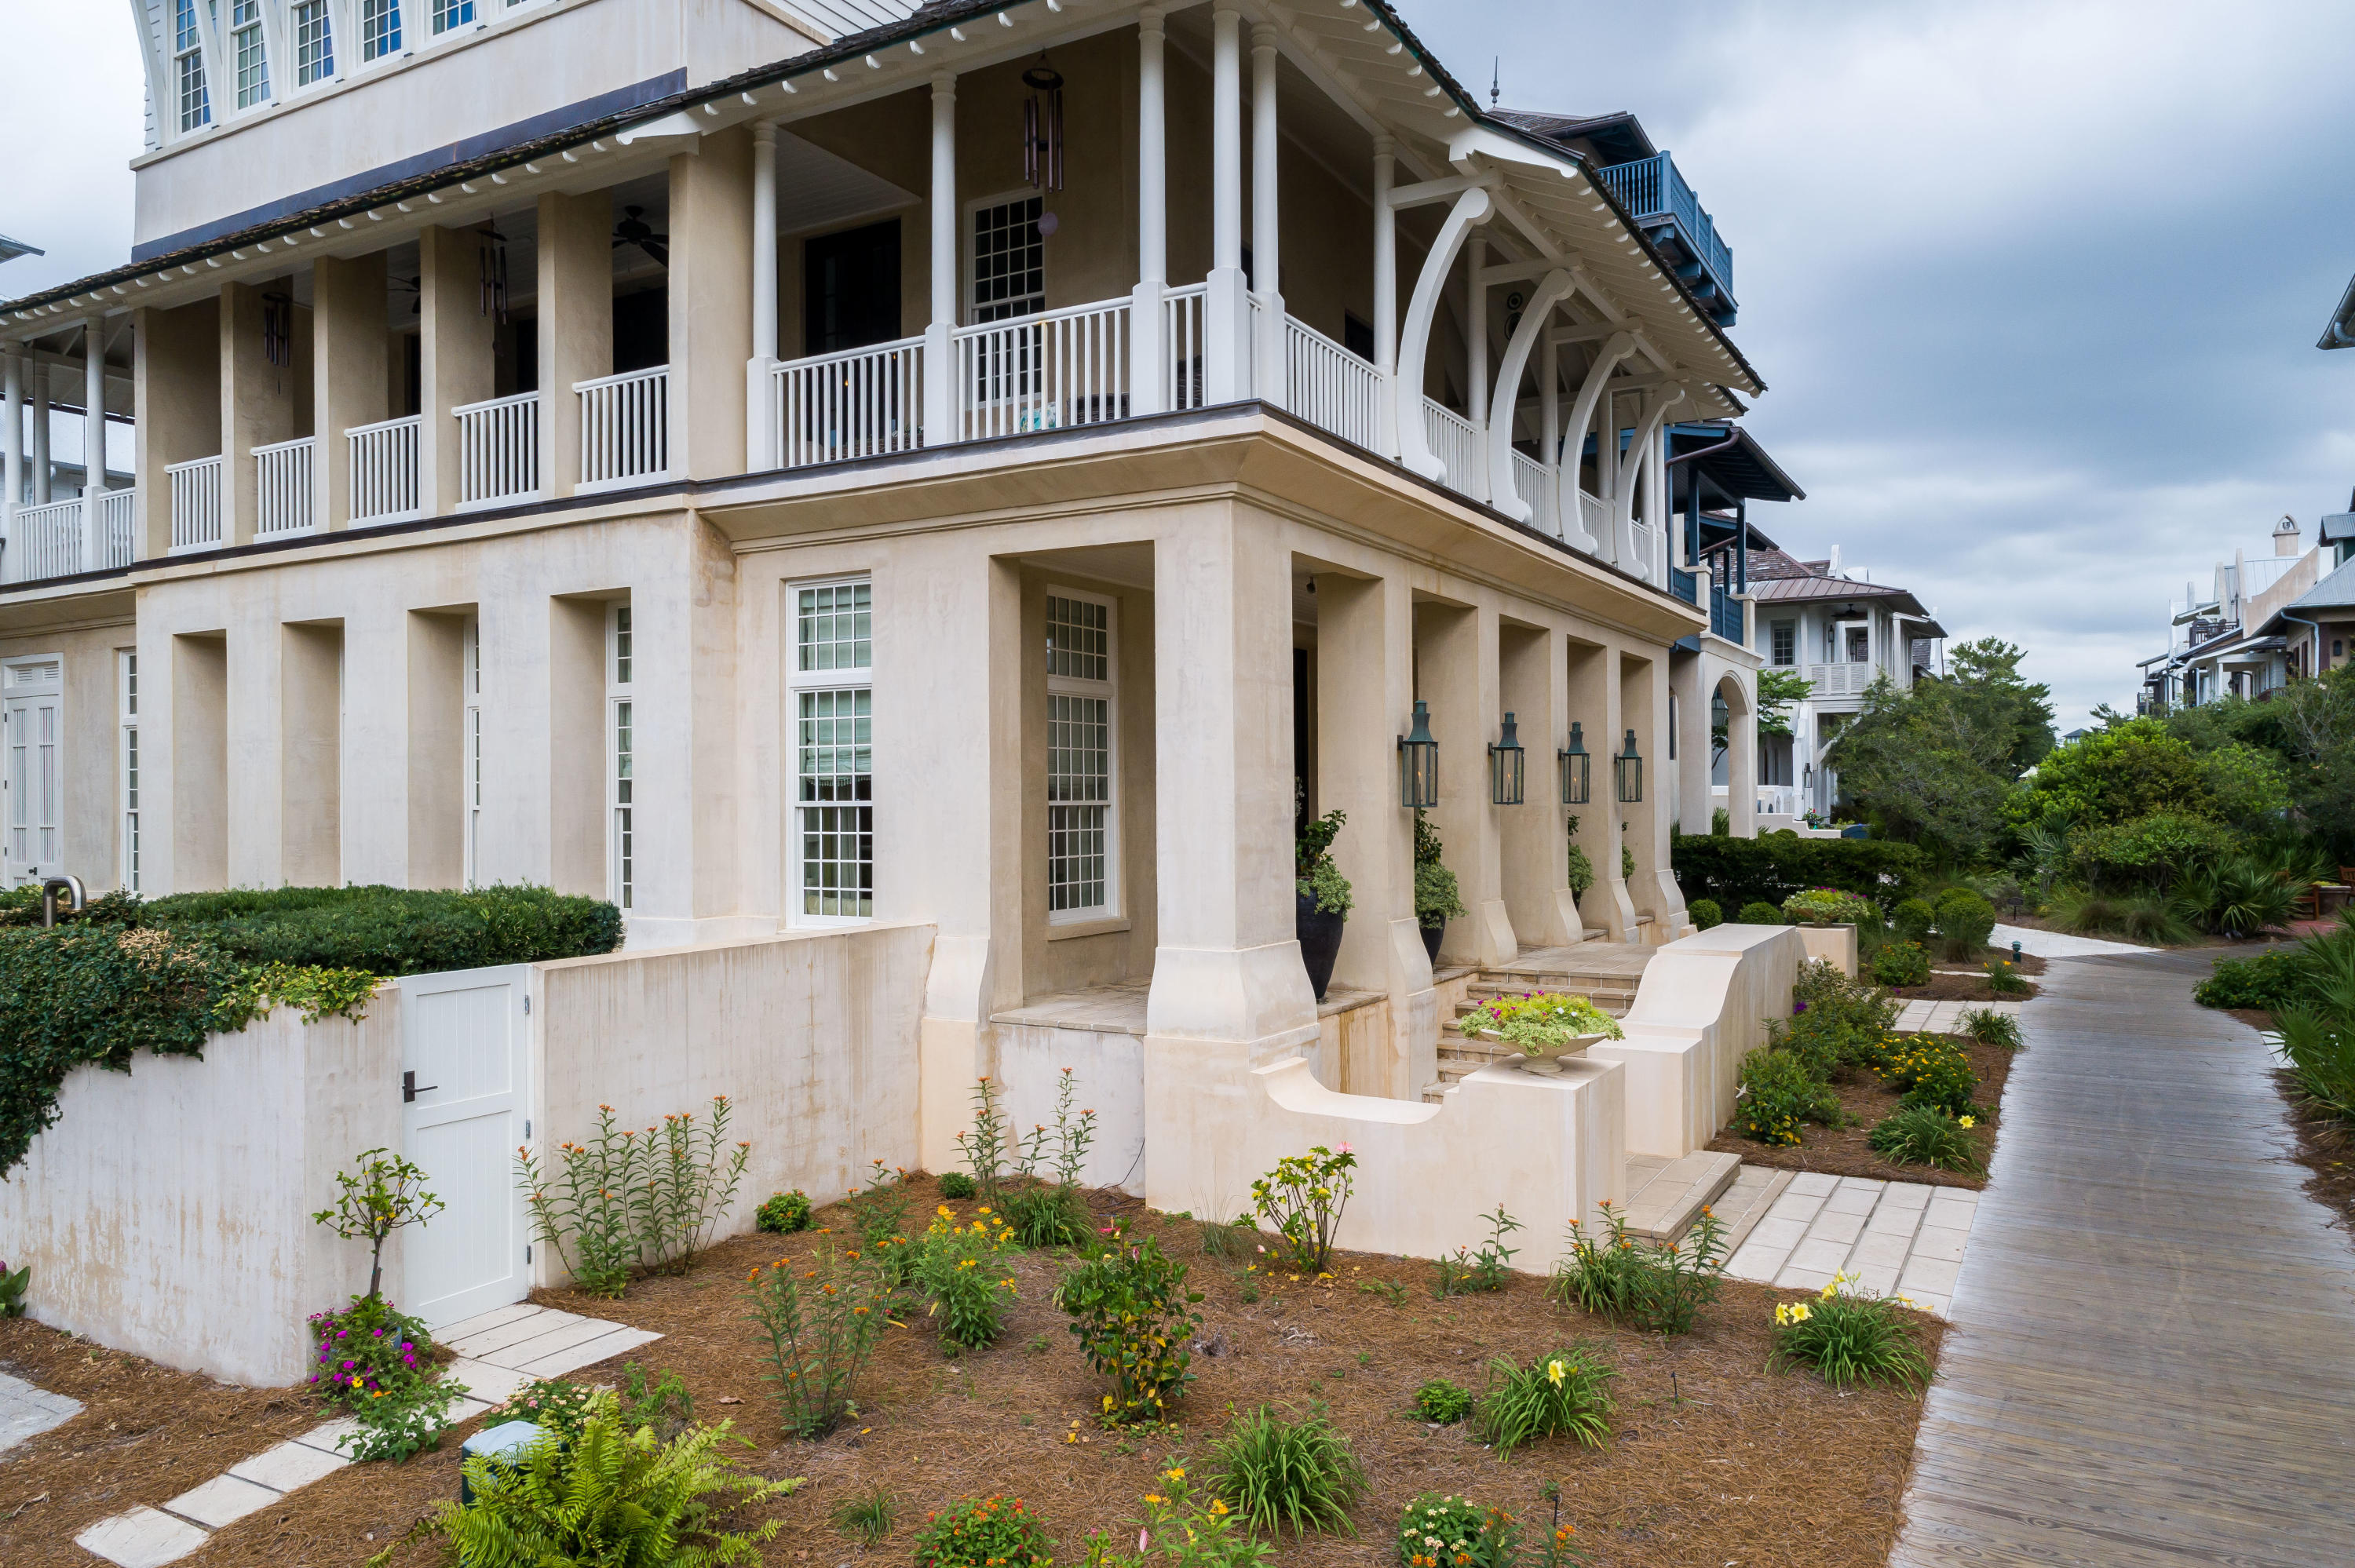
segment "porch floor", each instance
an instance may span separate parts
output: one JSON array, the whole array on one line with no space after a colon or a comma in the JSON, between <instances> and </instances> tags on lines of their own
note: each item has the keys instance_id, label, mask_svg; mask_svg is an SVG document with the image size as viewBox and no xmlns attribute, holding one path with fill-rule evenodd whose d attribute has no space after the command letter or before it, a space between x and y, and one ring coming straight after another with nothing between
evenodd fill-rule
<instances>
[{"instance_id":1,"label":"porch floor","mask_svg":"<svg viewBox=\"0 0 2355 1568\"><path fill-rule=\"evenodd\" d=\"M992 1014L994 1023L1145 1035L1150 980L1134 980L1114 985L1035 997L1019 1008ZM1326 1001L1317 1005L1319 1020L1387 1000L1385 993L1348 990L1337 986L1329 988Z\"/></svg>"},{"instance_id":2,"label":"porch floor","mask_svg":"<svg viewBox=\"0 0 2355 1568\"><path fill-rule=\"evenodd\" d=\"M1522 948L1515 959L1482 967L1487 975L1540 977L1567 975L1597 980L1611 979L1639 980L1658 948L1639 944L1590 940L1573 946Z\"/></svg>"}]
</instances>

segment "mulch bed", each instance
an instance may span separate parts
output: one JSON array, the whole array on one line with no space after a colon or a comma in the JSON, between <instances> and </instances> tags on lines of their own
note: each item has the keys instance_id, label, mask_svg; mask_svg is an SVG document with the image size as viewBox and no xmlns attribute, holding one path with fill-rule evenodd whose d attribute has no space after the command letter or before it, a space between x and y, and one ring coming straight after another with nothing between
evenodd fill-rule
<instances>
[{"instance_id":1,"label":"mulch bed","mask_svg":"<svg viewBox=\"0 0 2355 1568\"><path fill-rule=\"evenodd\" d=\"M1540 1280L1518 1277L1498 1294L1434 1300L1429 1263L1344 1254L1328 1288L1288 1282L1249 1302L1242 1260L1204 1256L1194 1224L1151 1215L1106 1192L1098 1210L1125 1209L1192 1266L1204 1317L1179 1431L1139 1438L1099 1432L1090 1422L1101 1392L1048 1298L1060 1261L1026 1254L1016 1266L1020 1298L996 1347L951 1361L922 1318L890 1333L863 1388L861 1417L815 1445L780 1439L739 1291L747 1269L810 1249L810 1236L739 1238L713 1250L687 1277L644 1281L621 1303L543 1292L539 1300L663 1332L638 1358L681 1372L704 1420L730 1417L758 1445L747 1462L764 1476L806 1476L809 1484L770 1508L785 1527L765 1553L770 1563L905 1563L926 1514L964 1494L1018 1493L1049 1521L1064 1560L1077 1561L1092 1531L1133 1531L1139 1499L1173 1455L1199 1467L1231 1407L1324 1405L1352 1440L1372 1488L1354 1516L1359 1536L1284 1541L1286 1566L1388 1563L1400 1510L1423 1490L1459 1491L1543 1523L1542 1485L1561 1480L1564 1518L1599 1564L1783 1563L1880 1568L1891 1547L1921 1400L1881 1389L1838 1396L1808 1373L1767 1373L1772 1304L1792 1294L1731 1281L1693 1334L1673 1340L1621 1329L1545 1300ZM0 1330L0 1356L41 1384L92 1400L91 1411L0 1465L0 1562L88 1565L69 1536L90 1521L139 1501L155 1503L317 1418L293 1393L228 1390L101 1351L26 1322ZM197 1568L357 1564L457 1488L456 1437L405 1466L356 1465L223 1531L187 1563ZM1477 1389L1490 1356L1532 1359L1582 1337L1605 1348L1619 1370L1612 1439L1598 1452L1550 1439L1502 1462L1455 1427L1433 1429L1406 1414L1416 1387L1442 1376ZM827 1522L837 1500L877 1484L900 1500L890 1537L862 1552ZM1410 1293L1398 1308L1358 1286L1395 1280ZM441 1560L422 1544L397 1554L401 1568ZM913 1213L938 1201L929 1178L916 1178ZM1943 1326L1913 1319L1934 1357ZM613 1380L618 1362L574 1376Z\"/></svg>"},{"instance_id":2,"label":"mulch bed","mask_svg":"<svg viewBox=\"0 0 2355 1568\"><path fill-rule=\"evenodd\" d=\"M2355 1238L2355 1130L2344 1120L2314 1107L2299 1094L2295 1075L2278 1068L2274 1074L2296 1139L2297 1160L2310 1171L2304 1191L2333 1212L2339 1227Z\"/></svg>"},{"instance_id":3,"label":"mulch bed","mask_svg":"<svg viewBox=\"0 0 2355 1568\"><path fill-rule=\"evenodd\" d=\"M1710 1142L1710 1150L1738 1154L1746 1163L1772 1168L1983 1190L1987 1178L1923 1166L1893 1164L1871 1150L1868 1139L1871 1127L1897 1110L1901 1096L1870 1074L1849 1073L1833 1086L1851 1125L1836 1128L1806 1124L1798 1147L1771 1147L1745 1139L1728 1127ZM1963 1036L1953 1036L1962 1044L1980 1081L1976 1102L1990 1109L1998 1108L2014 1053ZM1991 1161L1998 1128L1990 1116L1971 1130L1983 1164Z\"/></svg>"},{"instance_id":4,"label":"mulch bed","mask_svg":"<svg viewBox=\"0 0 2355 1568\"><path fill-rule=\"evenodd\" d=\"M1977 1002L2029 1001L2040 993L2041 988L2026 981L2024 990L1998 993L1981 975L1941 974L1934 971L1928 983L1919 986L1884 988L1891 998L1901 1001L1963 1001Z\"/></svg>"}]
</instances>

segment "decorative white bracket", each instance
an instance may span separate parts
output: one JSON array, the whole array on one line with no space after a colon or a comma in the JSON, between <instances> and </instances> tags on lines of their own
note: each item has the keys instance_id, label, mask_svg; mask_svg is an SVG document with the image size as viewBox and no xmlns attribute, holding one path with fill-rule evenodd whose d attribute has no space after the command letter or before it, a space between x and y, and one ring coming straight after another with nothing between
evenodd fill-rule
<instances>
[{"instance_id":1,"label":"decorative white bracket","mask_svg":"<svg viewBox=\"0 0 2355 1568\"><path fill-rule=\"evenodd\" d=\"M1432 246L1411 298L1401 334L1400 362L1392 394L1397 405L1397 433L1402 466L1426 479L1439 482L1446 477L1445 466L1430 450L1422 407L1429 338L1436 311L1452 265L1473 227L1487 219L1494 207L1488 191L1474 187L1459 194Z\"/></svg>"},{"instance_id":2,"label":"decorative white bracket","mask_svg":"<svg viewBox=\"0 0 2355 1568\"><path fill-rule=\"evenodd\" d=\"M1500 359L1485 433L1492 507L1524 524L1535 518L1534 508L1518 495L1512 478L1512 429L1521 374L1529 354L1558 301L1567 296L1576 285L1569 270L1558 269L1545 274L1522 311L1520 320Z\"/></svg>"}]
</instances>

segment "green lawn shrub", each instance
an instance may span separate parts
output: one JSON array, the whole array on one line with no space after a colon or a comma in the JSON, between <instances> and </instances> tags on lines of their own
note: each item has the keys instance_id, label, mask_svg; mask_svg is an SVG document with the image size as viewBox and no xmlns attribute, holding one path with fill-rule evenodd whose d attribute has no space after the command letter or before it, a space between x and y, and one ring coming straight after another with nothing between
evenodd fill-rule
<instances>
[{"instance_id":1,"label":"green lawn shrub","mask_svg":"<svg viewBox=\"0 0 2355 1568\"><path fill-rule=\"evenodd\" d=\"M1796 925L1821 926L1853 924L1862 927L1877 928L1881 924L1880 908L1869 898L1830 887L1808 889L1786 897L1780 907L1786 922Z\"/></svg>"},{"instance_id":2,"label":"green lawn shrub","mask_svg":"<svg viewBox=\"0 0 2355 1568\"><path fill-rule=\"evenodd\" d=\"M1724 923L1722 909L1716 900L1701 897L1688 904L1688 914L1698 929L1707 930Z\"/></svg>"},{"instance_id":3,"label":"green lawn shrub","mask_svg":"<svg viewBox=\"0 0 2355 1568\"><path fill-rule=\"evenodd\" d=\"M1939 939L1947 958L1959 959L1975 958L1986 945L1997 920L1993 904L1978 894L1966 888L1952 888L1941 895L1935 905Z\"/></svg>"},{"instance_id":4,"label":"green lawn shrub","mask_svg":"<svg viewBox=\"0 0 2355 1568\"><path fill-rule=\"evenodd\" d=\"M2313 974L2296 948L2282 947L2262 951L2245 959L2218 960L2211 977L2194 987L2194 1001L2210 1008L2259 1010L2278 1013L2291 1008L2313 1004L2318 996Z\"/></svg>"},{"instance_id":5,"label":"green lawn shrub","mask_svg":"<svg viewBox=\"0 0 2355 1568\"><path fill-rule=\"evenodd\" d=\"M1499 1458L1508 1458L1515 1448L1550 1436L1571 1436L1586 1447L1601 1447L1614 1406L1608 1385L1617 1375L1603 1349L1582 1341L1522 1365L1503 1355L1490 1361L1488 1387L1476 1407L1474 1420L1481 1438L1495 1447Z\"/></svg>"},{"instance_id":6,"label":"green lawn shrub","mask_svg":"<svg viewBox=\"0 0 2355 1568\"><path fill-rule=\"evenodd\" d=\"M1921 1165L1973 1175L1980 1174L1983 1169L1976 1144L1969 1134L1976 1118L1966 1113L1959 1118L1932 1105L1903 1106L1872 1128L1868 1139L1874 1151L1893 1163Z\"/></svg>"},{"instance_id":7,"label":"green lawn shrub","mask_svg":"<svg viewBox=\"0 0 2355 1568\"><path fill-rule=\"evenodd\" d=\"M1465 1419L1475 1402L1472 1393L1458 1384L1444 1379L1426 1383L1417 1391L1414 1405L1416 1414L1426 1422L1442 1425L1452 1425Z\"/></svg>"},{"instance_id":8,"label":"green lawn shrub","mask_svg":"<svg viewBox=\"0 0 2355 1568\"><path fill-rule=\"evenodd\" d=\"M1790 924L1777 906L1763 901L1754 901L1742 906L1737 916L1737 922L1745 925L1766 926L1779 926Z\"/></svg>"},{"instance_id":9,"label":"green lawn shrub","mask_svg":"<svg viewBox=\"0 0 2355 1568\"><path fill-rule=\"evenodd\" d=\"M963 1201L974 1199L978 1194L978 1186L973 1177L963 1172L952 1171L942 1174L937 1180L942 1197L954 1201Z\"/></svg>"},{"instance_id":10,"label":"green lawn shrub","mask_svg":"<svg viewBox=\"0 0 2355 1568\"><path fill-rule=\"evenodd\" d=\"M556 894L545 888L505 885L472 891L417 891L369 885L340 888L288 888L176 895L148 901L141 907L142 923L207 942L240 962L355 969L383 977L571 958L610 952L622 942L622 916L616 906L601 899Z\"/></svg>"},{"instance_id":11,"label":"green lawn shrub","mask_svg":"<svg viewBox=\"0 0 2355 1568\"><path fill-rule=\"evenodd\" d=\"M1811 1121L1827 1126L1839 1126L1843 1115L1836 1094L1828 1085L1812 1074L1799 1056L1785 1051L1764 1049L1752 1052L1742 1062L1733 1124L1739 1135L1769 1146L1796 1146L1802 1142L1801 1125Z\"/></svg>"},{"instance_id":12,"label":"green lawn shrub","mask_svg":"<svg viewBox=\"0 0 2355 1568\"><path fill-rule=\"evenodd\" d=\"M1207 1484L1252 1530L1273 1537L1288 1525L1299 1536L1315 1531L1356 1533L1348 1513L1368 1492L1367 1478L1347 1438L1318 1407L1305 1417L1288 1420L1265 1404L1234 1417L1225 1433L1212 1442Z\"/></svg>"},{"instance_id":13,"label":"green lawn shrub","mask_svg":"<svg viewBox=\"0 0 2355 1568\"><path fill-rule=\"evenodd\" d=\"M1899 901L1891 912L1891 923L1900 938L1917 943L1925 943L1936 923L1935 908L1929 900L1916 896Z\"/></svg>"},{"instance_id":14,"label":"green lawn shrub","mask_svg":"<svg viewBox=\"0 0 2355 1568\"><path fill-rule=\"evenodd\" d=\"M1902 1106L1933 1107L1956 1117L1977 1114L1971 1097L1979 1083L1962 1044L1948 1036L1918 1033L1891 1041L1881 1075L1884 1084L1900 1092Z\"/></svg>"},{"instance_id":15,"label":"green lawn shrub","mask_svg":"<svg viewBox=\"0 0 2355 1568\"><path fill-rule=\"evenodd\" d=\"M1932 962L1926 949L1918 939L1894 940L1881 947L1872 959L1872 978L1877 983L1886 986L1920 986L1929 982Z\"/></svg>"},{"instance_id":16,"label":"green lawn shrub","mask_svg":"<svg viewBox=\"0 0 2355 1568\"><path fill-rule=\"evenodd\" d=\"M954 1349L984 1349L999 1338L1015 1289L1008 1259L1018 1248L1014 1232L992 1215L978 1216L969 1224L959 1224L947 1205L943 1204L915 1252L914 1277L930 1300L929 1315L937 1319L943 1343Z\"/></svg>"},{"instance_id":17,"label":"green lawn shrub","mask_svg":"<svg viewBox=\"0 0 2355 1568\"><path fill-rule=\"evenodd\" d=\"M1769 1371L1795 1365L1811 1368L1832 1388L1844 1390L1866 1383L1886 1383L1914 1391L1927 1381L1932 1369L1927 1356L1902 1317L1898 1300L1850 1289L1849 1277L1842 1275L1812 1299L1775 1307L1775 1347L1768 1360Z\"/></svg>"},{"instance_id":18,"label":"green lawn shrub","mask_svg":"<svg viewBox=\"0 0 2355 1568\"><path fill-rule=\"evenodd\" d=\"M791 1234L805 1229L809 1224L813 1211L811 1201L805 1193L797 1189L791 1192L774 1194L762 1202L756 1212L756 1228L763 1234Z\"/></svg>"},{"instance_id":19,"label":"green lawn shrub","mask_svg":"<svg viewBox=\"0 0 2355 1568\"><path fill-rule=\"evenodd\" d=\"M1188 1340L1201 1320L1194 1307L1204 1298L1187 1287L1188 1266L1163 1254L1155 1237L1129 1241L1124 1225L1116 1224L1111 1246L1071 1269L1057 1287L1054 1303L1071 1319L1069 1328L1092 1369L1111 1385L1102 1398L1101 1418L1108 1425L1164 1421L1190 1382Z\"/></svg>"},{"instance_id":20,"label":"green lawn shrub","mask_svg":"<svg viewBox=\"0 0 2355 1568\"><path fill-rule=\"evenodd\" d=\"M1688 898L1707 897L1727 909L1759 901L1778 906L1792 895L1826 886L1871 898L1884 905L1919 894L1928 867L1917 846L1882 840L1820 840L1777 832L1751 839L1681 833L1671 841L1671 867Z\"/></svg>"}]
</instances>

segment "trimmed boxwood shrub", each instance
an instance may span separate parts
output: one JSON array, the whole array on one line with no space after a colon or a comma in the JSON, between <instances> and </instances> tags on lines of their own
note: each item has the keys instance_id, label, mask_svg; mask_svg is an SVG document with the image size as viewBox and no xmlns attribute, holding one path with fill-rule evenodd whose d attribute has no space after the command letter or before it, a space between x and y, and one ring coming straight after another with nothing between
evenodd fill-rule
<instances>
[{"instance_id":1,"label":"trimmed boxwood shrub","mask_svg":"<svg viewBox=\"0 0 2355 1568\"><path fill-rule=\"evenodd\" d=\"M1723 923L1724 918L1721 908L1714 900L1703 898L1689 902L1687 913L1698 929L1707 930Z\"/></svg>"},{"instance_id":2,"label":"trimmed boxwood shrub","mask_svg":"<svg viewBox=\"0 0 2355 1568\"><path fill-rule=\"evenodd\" d=\"M1754 901L1741 906L1736 922L1746 925L1779 926L1790 924L1777 906L1762 901Z\"/></svg>"},{"instance_id":3,"label":"trimmed boxwood shrub","mask_svg":"<svg viewBox=\"0 0 2355 1568\"><path fill-rule=\"evenodd\" d=\"M2296 948L2286 947L2260 952L2245 959L2226 959L2216 962L2211 976L2195 986L2194 1001L2210 1008L2261 1010L2278 1013L2289 1008L2312 1005L2319 992Z\"/></svg>"},{"instance_id":4,"label":"trimmed boxwood shrub","mask_svg":"<svg viewBox=\"0 0 2355 1568\"><path fill-rule=\"evenodd\" d=\"M1964 957L1974 953L1986 945L1996 923L1996 912L1991 903L1977 893L1965 888L1954 888L1942 895L1935 906L1938 932L1942 939L1954 950L1952 956Z\"/></svg>"},{"instance_id":5,"label":"trimmed boxwood shrub","mask_svg":"<svg viewBox=\"0 0 2355 1568\"><path fill-rule=\"evenodd\" d=\"M1759 901L1777 906L1795 893L1828 886L1872 898L1884 906L1917 894L1926 870L1921 851L1913 845L1874 840L1815 840L1778 832L1754 839L1684 834L1675 836L1671 848L1671 866L1688 898L1707 897L1727 909Z\"/></svg>"},{"instance_id":6,"label":"trimmed boxwood shrub","mask_svg":"<svg viewBox=\"0 0 2355 1568\"><path fill-rule=\"evenodd\" d=\"M613 951L622 939L622 918L616 906L600 899L555 894L545 888L503 885L474 891L413 891L370 885L342 888L290 888L178 895L152 900L140 906L141 923L207 942L237 960L356 969L383 977L579 957Z\"/></svg>"}]
</instances>

